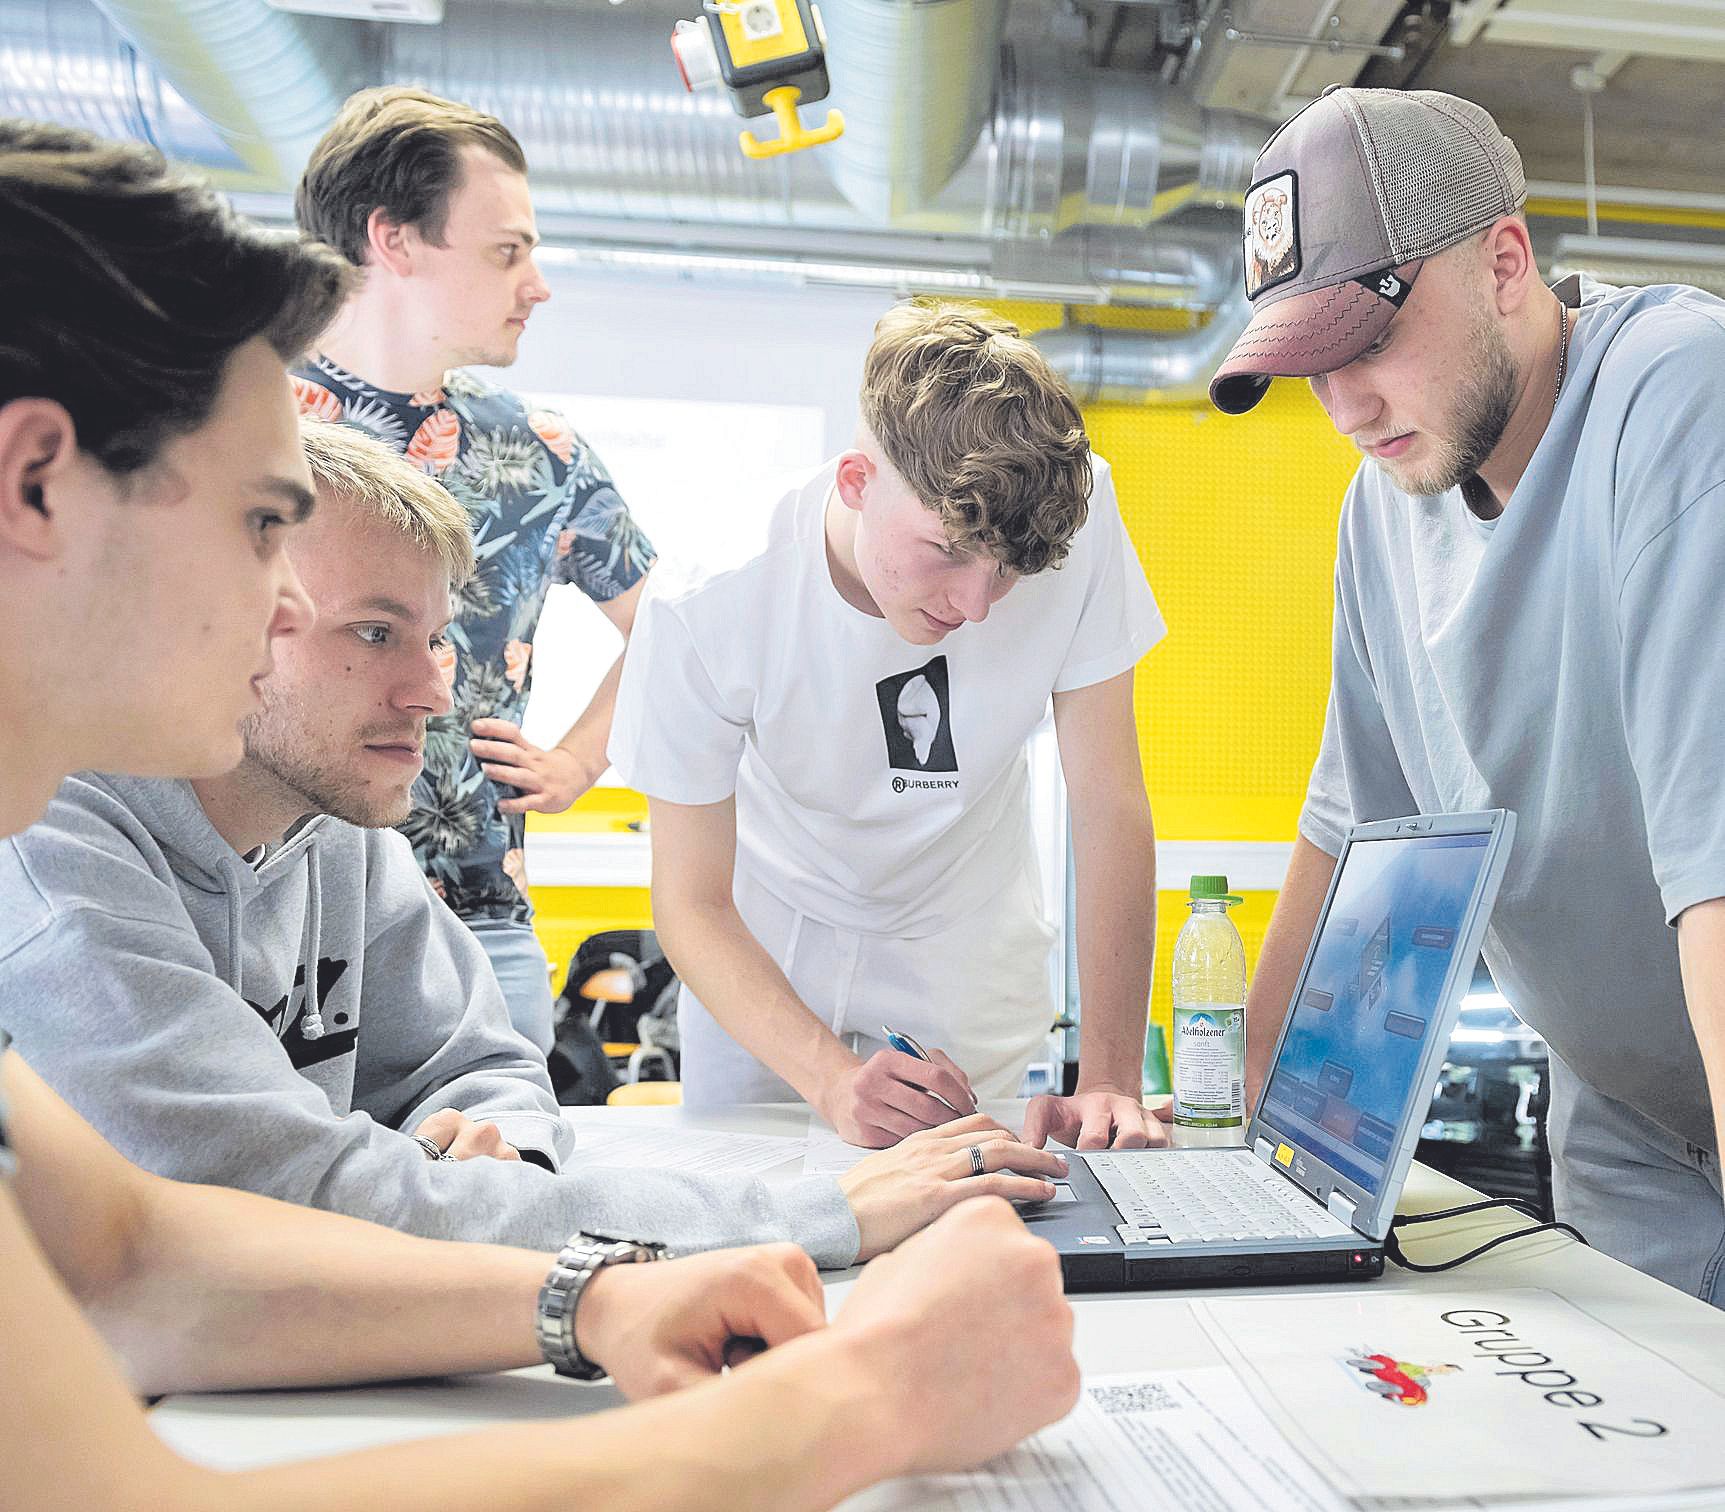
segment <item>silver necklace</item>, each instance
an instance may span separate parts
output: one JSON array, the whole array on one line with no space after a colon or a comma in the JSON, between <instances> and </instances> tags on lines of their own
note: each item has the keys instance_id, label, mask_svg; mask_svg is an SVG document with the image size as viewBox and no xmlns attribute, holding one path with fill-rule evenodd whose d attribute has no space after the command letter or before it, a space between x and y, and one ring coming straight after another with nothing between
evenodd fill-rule
<instances>
[{"instance_id":1,"label":"silver necklace","mask_svg":"<svg viewBox=\"0 0 1725 1512\"><path fill-rule=\"evenodd\" d=\"M1557 369L1553 403L1555 410L1566 375L1569 340L1569 325L1567 307L1560 304L1560 354Z\"/></svg>"}]
</instances>

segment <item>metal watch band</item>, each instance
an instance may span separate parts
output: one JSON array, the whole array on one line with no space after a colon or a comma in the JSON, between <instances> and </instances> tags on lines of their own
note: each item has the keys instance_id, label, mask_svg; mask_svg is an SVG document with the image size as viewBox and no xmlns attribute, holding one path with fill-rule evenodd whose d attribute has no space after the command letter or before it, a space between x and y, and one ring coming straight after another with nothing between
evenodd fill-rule
<instances>
[{"instance_id":1,"label":"metal watch band","mask_svg":"<svg viewBox=\"0 0 1725 1512\"><path fill-rule=\"evenodd\" d=\"M580 1381L594 1382L608 1378L604 1367L582 1355L575 1343L576 1308L587 1285L597 1272L613 1264L650 1262L670 1258L667 1248L661 1244L589 1233L573 1234L560 1251L538 1295L535 1323L537 1339L544 1357L558 1373Z\"/></svg>"}]
</instances>

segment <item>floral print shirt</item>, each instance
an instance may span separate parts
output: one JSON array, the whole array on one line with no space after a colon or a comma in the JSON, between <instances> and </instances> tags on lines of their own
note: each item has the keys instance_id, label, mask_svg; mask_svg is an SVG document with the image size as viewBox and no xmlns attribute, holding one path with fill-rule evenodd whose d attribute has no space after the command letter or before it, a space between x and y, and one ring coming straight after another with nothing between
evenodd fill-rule
<instances>
[{"instance_id":1,"label":"floral print shirt","mask_svg":"<svg viewBox=\"0 0 1725 1512\"><path fill-rule=\"evenodd\" d=\"M487 778L468 745L472 720L492 716L520 723L529 700L533 635L549 586L573 582L595 602L608 602L636 585L656 558L597 456L554 410L528 408L520 397L458 369L446 375L442 388L410 395L385 391L319 356L293 370L292 379L302 412L355 426L389 445L441 481L470 514L478 567L458 602L444 667L455 699L453 713L430 721L413 811L402 827L432 885L464 920L530 920L524 861L524 815L500 813L499 801L517 790Z\"/></svg>"}]
</instances>

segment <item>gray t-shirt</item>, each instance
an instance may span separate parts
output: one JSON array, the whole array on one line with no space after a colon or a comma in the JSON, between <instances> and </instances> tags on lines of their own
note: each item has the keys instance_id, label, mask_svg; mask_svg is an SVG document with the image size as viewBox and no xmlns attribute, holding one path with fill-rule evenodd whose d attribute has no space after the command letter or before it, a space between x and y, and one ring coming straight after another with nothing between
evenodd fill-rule
<instances>
[{"instance_id":1,"label":"gray t-shirt","mask_svg":"<svg viewBox=\"0 0 1725 1512\"><path fill-rule=\"evenodd\" d=\"M1509 807L1520 816L1515 847L1484 951L1509 1001L1581 1078L1697 1146L1717 1148L1702 1060L1686 1014L1673 921L1689 906L1725 893L1725 318L1725 302L1688 287L1614 288L1583 279L1558 286L1569 305L1579 304L1564 387L1553 420L1501 517L1487 523L1468 510L1460 492L1410 498L1367 461L1350 486L1339 530L1331 694L1325 732L1299 825L1306 839L1335 855L1348 824L1414 812Z\"/></svg>"}]
</instances>

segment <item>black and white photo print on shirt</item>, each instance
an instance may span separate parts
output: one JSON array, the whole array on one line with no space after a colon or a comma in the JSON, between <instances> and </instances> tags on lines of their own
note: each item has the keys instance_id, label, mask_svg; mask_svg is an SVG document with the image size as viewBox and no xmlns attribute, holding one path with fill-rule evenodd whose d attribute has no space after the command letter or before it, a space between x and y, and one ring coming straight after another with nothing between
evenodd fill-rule
<instances>
[{"instance_id":1,"label":"black and white photo print on shirt","mask_svg":"<svg viewBox=\"0 0 1725 1512\"><path fill-rule=\"evenodd\" d=\"M946 657L940 654L921 667L882 679L876 686L889 767L900 770L946 772L959 770L951 730L948 666Z\"/></svg>"}]
</instances>

